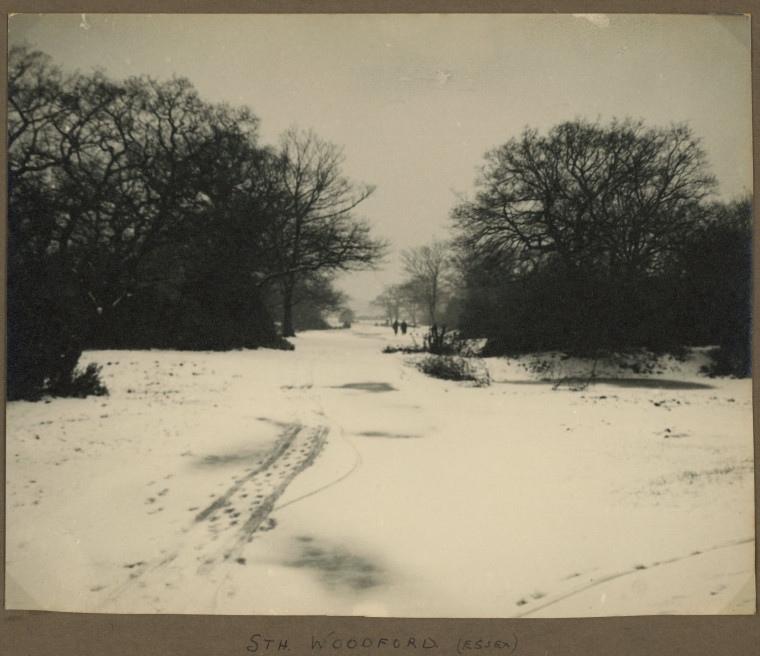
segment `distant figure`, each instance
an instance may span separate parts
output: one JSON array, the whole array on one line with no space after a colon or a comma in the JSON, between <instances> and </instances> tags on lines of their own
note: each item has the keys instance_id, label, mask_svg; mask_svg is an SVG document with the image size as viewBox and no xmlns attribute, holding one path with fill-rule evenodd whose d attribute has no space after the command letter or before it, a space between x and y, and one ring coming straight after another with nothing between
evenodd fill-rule
<instances>
[{"instance_id":1,"label":"distant figure","mask_svg":"<svg viewBox=\"0 0 760 656\"><path fill-rule=\"evenodd\" d=\"M393 332L394 330L394 335L397 335L398 333L399 324L397 320L392 324Z\"/></svg>"},{"instance_id":2,"label":"distant figure","mask_svg":"<svg viewBox=\"0 0 760 656\"><path fill-rule=\"evenodd\" d=\"M404 336L407 332L408 325L407 324L405 321L401 321L403 322L400 325L401 331Z\"/></svg>"}]
</instances>

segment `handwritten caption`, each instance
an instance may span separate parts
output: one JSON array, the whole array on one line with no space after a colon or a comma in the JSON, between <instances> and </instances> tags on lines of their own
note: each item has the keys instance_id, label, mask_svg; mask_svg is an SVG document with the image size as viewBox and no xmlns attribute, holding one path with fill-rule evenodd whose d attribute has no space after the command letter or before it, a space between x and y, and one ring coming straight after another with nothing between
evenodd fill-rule
<instances>
[{"instance_id":1,"label":"handwritten caption","mask_svg":"<svg viewBox=\"0 0 760 656\"><path fill-rule=\"evenodd\" d=\"M261 633L255 633L250 636L246 649L247 653L264 654L283 652L304 653L309 652L320 653L360 651L364 653L371 651L381 654L388 651L400 651L419 650L431 653L442 648L448 655L454 646L450 640L443 641L429 635L411 636L344 636L333 631L321 636L312 635L310 643L298 644L288 638L267 636ZM456 653L461 656L470 652L495 653L511 656L517 649L518 643L517 636L506 637L460 636L456 643Z\"/></svg>"}]
</instances>

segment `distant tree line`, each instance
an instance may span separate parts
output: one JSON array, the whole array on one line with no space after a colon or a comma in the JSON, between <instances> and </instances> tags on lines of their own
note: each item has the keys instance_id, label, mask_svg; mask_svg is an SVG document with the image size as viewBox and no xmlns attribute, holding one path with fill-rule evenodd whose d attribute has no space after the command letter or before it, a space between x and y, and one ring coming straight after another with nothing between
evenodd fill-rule
<instances>
[{"instance_id":1,"label":"distant tree line","mask_svg":"<svg viewBox=\"0 0 760 656\"><path fill-rule=\"evenodd\" d=\"M343 151L309 131L289 129L274 148L258 144L259 121L248 108L205 102L186 78L159 81L143 76L115 82L101 73L67 75L43 53L16 46L9 53L8 102L9 203L8 208L8 399L38 398L41 393L66 394L83 348L152 348L219 349L281 345L316 306L336 310L344 301L330 285L334 272L371 266L381 257L386 245L371 236L368 223L353 213L372 192L372 187L353 183L342 174ZM273 314L279 314L281 331L276 330Z\"/></svg>"},{"instance_id":2,"label":"distant tree line","mask_svg":"<svg viewBox=\"0 0 760 656\"><path fill-rule=\"evenodd\" d=\"M428 244L405 250L401 252L404 275L403 281L398 284L386 286L371 304L382 310L389 324L403 319L412 324L424 323L432 326L447 315L442 314L446 309L455 285L456 271L450 245L446 242L439 240L433 240Z\"/></svg>"},{"instance_id":3,"label":"distant tree line","mask_svg":"<svg viewBox=\"0 0 760 656\"><path fill-rule=\"evenodd\" d=\"M587 356L643 346L660 352L677 350L684 346L717 345L718 372L748 376L751 368L752 197L725 203L710 200L717 184L708 171L705 153L688 126L650 127L636 120L614 121L607 125L579 120L558 125L544 135L531 128L486 154L477 182L475 198L461 200L451 212L457 233L455 251L464 283L460 298L460 328L466 336L488 337L488 353L503 354L552 349Z\"/></svg>"}]
</instances>

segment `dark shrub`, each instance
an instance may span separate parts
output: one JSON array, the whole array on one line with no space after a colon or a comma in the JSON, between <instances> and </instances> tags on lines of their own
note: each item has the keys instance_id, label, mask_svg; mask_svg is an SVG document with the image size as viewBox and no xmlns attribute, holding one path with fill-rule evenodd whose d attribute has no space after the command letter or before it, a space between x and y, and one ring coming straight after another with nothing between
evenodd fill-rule
<instances>
[{"instance_id":1,"label":"dark shrub","mask_svg":"<svg viewBox=\"0 0 760 656\"><path fill-rule=\"evenodd\" d=\"M293 344L283 337L276 336L272 341L264 346L265 348L269 348L277 350L282 350L291 351L295 350L295 346Z\"/></svg>"},{"instance_id":2,"label":"dark shrub","mask_svg":"<svg viewBox=\"0 0 760 656\"><path fill-rule=\"evenodd\" d=\"M466 341L462 338L458 332L447 332L446 326L441 326L433 325L428 332L423 338L423 351L436 355L457 355L461 354L465 351L467 346Z\"/></svg>"},{"instance_id":3,"label":"dark shrub","mask_svg":"<svg viewBox=\"0 0 760 656\"><path fill-rule=\"evenodd\" d=\"M108 391L106 387L103 383L100 376L102 370L101 366L95 363L89 363L84 371L78 368L74 370L69 381L62 385L59 390L61 396L66 396L78 398L85 398L88 396L101 396L108 395Z\"/></svg>"},{"instance_id":4,"label":"dark shrub","mask_svg":"<svg viewBox=\"0 0 760 656\"><path fill-rule=\"evenodd\" d=\"M710 364L703 367L702 371L712 377L733 376L731 377L744 378L751 377L752 366L750 349L746 349L739 347L733 349L728 346L724 346L711 350L709 354L712 360Z\"/></svg>"}]
</instances>

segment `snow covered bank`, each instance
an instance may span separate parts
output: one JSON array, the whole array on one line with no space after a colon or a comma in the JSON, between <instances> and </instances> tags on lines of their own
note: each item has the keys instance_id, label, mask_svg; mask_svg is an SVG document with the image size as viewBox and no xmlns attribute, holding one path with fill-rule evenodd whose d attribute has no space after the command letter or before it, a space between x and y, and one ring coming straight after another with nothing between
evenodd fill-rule
<instances>
[{"instance_id":1,"label":"snow covered bank","mask_svg":"<svg viewBox=\"0 0 760 656\"><path fill-rule=\"evenodd\" d=\"M90 352L86 359L102 363L110 397L9 404L7 412L7 606L81 611L318 614L485 617L754 612L754 536L751 382L700 377L698 362L669 362L664 373L648 375L649 384L610 376L580 392L535 381L524 360L487 360L493 384L483 388L428 378L409 365L409 355L380 353L384 345L409 343L386 328L357 324L353 329L306 333L296 338L295 352L259 350L224 353L150 352Z\"/></svg>"}]
</instances>

